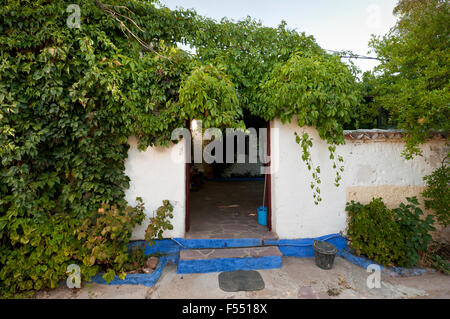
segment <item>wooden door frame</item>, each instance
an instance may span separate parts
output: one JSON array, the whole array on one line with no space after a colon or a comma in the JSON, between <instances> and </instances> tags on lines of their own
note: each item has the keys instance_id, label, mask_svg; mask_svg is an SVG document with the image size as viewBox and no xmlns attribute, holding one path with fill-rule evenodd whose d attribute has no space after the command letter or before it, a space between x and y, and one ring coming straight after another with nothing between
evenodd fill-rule
<instances>
[{"instance_id":1,"label":"wooden door frame","mask_svg":"<svg viewBox=\"0 0 450 319\"><path fill-rule=\"evenodd\" d=\"M190 209L189 205L190 189L190 169L191 163L188 163L187 161L185 168L186 179L186 183L185 192L186 192L185 196L186 198L185 203L186 207L185 220L185 231L186 233L189 232L190 228Z\"/></svg>"},{"instance_id":2,"label":"wooden door frame","mask_svg":"<svg viewBox=\"0 0 450 319\"><path fill-rule=\"evenodd\" d=\"M268 169L266 172L266 184L267 204L267 223L269 231L272 231L272 204L271 183L271 124L269 120L267 123L267 149L266 153L267 155L268 161L267 165Z\"/></svg>"},{"instance_id":3,"label":"wooden door frame","mask_svg":"<svg viewBox=\"0 0 450 319\"><path fill-rule=\"evenodd\" d=\"M268 230L272 232L272 209L271 174L271 123L270 121L266 123L267 133L267 146L266 155L269 160L266 165L269 169L265 176L267 181L266 185L267 211L267 222ZM191 163L186 161L185 168L186 179L185 190L185 232L188 233L190 229L190 209L189 205L190 203L189 199L190 195L190 171ZM190 124L188 127L190 128Z\"/></svg>"}]
</instances>

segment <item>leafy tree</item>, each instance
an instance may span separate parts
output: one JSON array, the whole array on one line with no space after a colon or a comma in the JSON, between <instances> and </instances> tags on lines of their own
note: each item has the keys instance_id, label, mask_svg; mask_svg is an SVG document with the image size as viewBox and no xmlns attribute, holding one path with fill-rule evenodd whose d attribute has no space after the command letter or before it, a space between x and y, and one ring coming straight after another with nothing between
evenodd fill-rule
<instances>
[{"instance_id":1,"label":"leafy tree","mask_svg":"<svg viewBox=\"0 0 450 319\"><path fill-rule=\"evenodd\" d=\"M420 153L419 145L425 142L429 135L431 130L448 133L450 127L449 114L449 67L450 63L449 38L450 16L448 0L400 0L393 12L399 16L399 20L386 36L373 38L370 44L382 61L376 70L378 74L375 102L391 112L391 116L398 122L398 128L407 131L406 148L404 154L408 159Z\"/></svg>"},{"instance_id":2,"label":"leafy tree","mask_svg":"<svg viewBox=\"0 0 450 319\"><path fill-rule=\"evenodd\" d=\"M196 51L198 59L204 63L211 63L215 65L223 65L227 66L226 72L230 75L239 93L240 104L256 115L260 115L258 95L260 83L269 76L275 65L288 61L292 55L299 51L311 51L324 53L316 43L312 36L307 36L303 33L299 34L297 31L288 29L284 21L276 28L265 27L249 17L243 20L235 22L224 18L219 23L207 18L198 18L198 31L194 33L186 32L185 39Z\"/></svg>"},{"instance_id":3,"label":"leafy tree","mask_svg":"<svg viewBox=\"0 0 450 319\"><path fill-rule=\"evenodd\" d=\"M363 73L361 80L357 82L360 93L362 98L361 103L357 105L355 109L352 109L350 123L344 125L345 130L370 129L376 128L381 129L397 128L397 126L394 119L389 119L389 112L382 107L377 103L373 101L377 95L377 79L372 72L368 71Z\"/></svg>"}]
</instances>

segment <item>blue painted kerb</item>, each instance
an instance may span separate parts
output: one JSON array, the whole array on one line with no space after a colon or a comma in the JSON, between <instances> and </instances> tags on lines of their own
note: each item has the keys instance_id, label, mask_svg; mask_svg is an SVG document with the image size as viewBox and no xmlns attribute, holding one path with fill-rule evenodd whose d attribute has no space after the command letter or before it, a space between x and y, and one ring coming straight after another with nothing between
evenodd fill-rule
<instances>
[{"instance_id":1,"label":"blue painted kerb","mask_svg":"<svg viewBox=\"0 0 450 319\"><path fill-rule=\"evenodd\" d=\"M428 272L435 272L431 269L415 268L391 267L386 267L382 266L371 260L363 256L356 256L350 253L348 249L344 249L338 252L338 256L339 256L356 265L366 269L371 265L376 265L380 267L381 272L387 275L394 276L394 277L401 276L405 277L410 276L417 276L422 275Z\"/></svg>"},{"instance_id":2,"label":"blue painted kerb","mask_svg":"<svg viewBox=\"0 0 450 319\"><path fill-rule=\"evenodd\" d=\"M141 285L145 286L150 287L154 286L160 277L165 264L167 263L168 259L165 255L159 258L159 262L155 270L150 274L127 274L125 279L121 280L117 275L109 284L102 278L103 274L98 274L91 279L91 282L100 284L111 285Z\"/></svg>"},{"instance_id":3,"label":"blue painted kerb","mask_svg":"<svg viewBox=\"0 0 450 319\"><path fill-rule=\"evenodd\" d=\"M201 273L221 272L225 271L248 270L268 269L281 268L282 264L282 256L266 256L262 257L229 258L198 260L179 260L177 271L178 274Z\"/></svg>"},{"instance_id":4,"label":"blue painted kerb","mask_svg":"<svg viewBox=\"0 0 450 319\"><path fill-rule=\"evenodd\" d=\"M317 238L296 239L274 240L264 240L264 245L271 246L277 246L283 255L284 256L296 257L305 258L309 258L314 257L314 251L313 246L314 240L325 241L330 243L334 245L339 251L347 247L347 241L342 235L338 234L334 234L330 235L324 236Z\"/></svg>"},{"instance_id":5,"label":"blue painted kerb","mask_svg":"<svg viewBox=\"0 0 450 319\"><path fill-rule=\"evenodd\" d=\"M157 240L153 246L140 241L130 243L130 247L137 245L145 245L145 255L151 255L159 253L166 255L161 257L156 269L150 274L128 274L124 280L120 280L117 276L108 285L142 285L150 287L155 285L162 273L164 266L168 262L178 264L178 273L200 273L226 271L238 269L244 270L277 268L281 268L281 257L277 256L273 256L250 258L242 258L238 260L231 258L208 260L196 260L182 261L180 266L179 254L180 250L189 249L212 249L242 247L269 246L277 246L283 255L287 256L305 258L310 258L314 257L314 251L313 246L314 240L326 241L336 246L338 250L337 255L360 267L367 269L368 265L377 264L373 261L361 256L360 257L353 255L348 251L346 238L339 234L334 234L315 238L278 240L263 240L255 238L241 239L188 239L180 238ZM412 276L421 275L427 272L427 269L414 268L410 269L398 267L392 268L380 266L383 272L395 276ZM103 278L101 273L91 279L93 283L107 284Z\"/></svg>"},{"instance_id":6,"label":"blue painted kerb","mask_svg":"<svg viewBox=\"0 0 450 319\"><path fill-rule=\"evenodd\" d=\"M160 259L156 269L150 274L128 274L124 280L119 279L117 275L109 284L102 278L102 274L98 274L91 279L91 282L110 285L142 285L150 287L155 285L162 273L163 268L167 262L178 264L178 273L203 273L210 272L229 271L238 269L243 270L280 268L282 261L281 256L272 256L234 259L234 258L215 259L210 261L200 260L182 261L180 266L179 255L180 250L189 249L204 249L208 248L212 249L242 247L269 246L278 246L284 256L307 257L313 257L314 254L312 246L314 239L276 240L262 240L257 238L239 239L192 239L176 238L170 239L156 240L153 246L142 241L138 241L130 243L130 248L137 245L145 246L145 255L164 254ZM334 234L317 238L317 240L324 240L334 244L339 250L346 247L346 243L345 238L338 234Z\"/></svg>"}]
</instances>

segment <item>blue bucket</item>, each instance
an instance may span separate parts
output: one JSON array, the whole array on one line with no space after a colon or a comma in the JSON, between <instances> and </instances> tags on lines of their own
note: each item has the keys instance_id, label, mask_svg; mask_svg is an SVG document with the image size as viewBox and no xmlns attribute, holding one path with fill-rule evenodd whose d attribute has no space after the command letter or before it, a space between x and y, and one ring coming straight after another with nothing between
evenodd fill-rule
<instances>
[{"instance_id":1,"label":"blue bucket","mask_svg":"<svg viewBox=\"0 0 450 319\"><path fill-rule=\"evenodd\" d=\"M267 226L267 207L261 206L257 209L258 217L258 222L260 225Z\"/></svg>"}]
</instances>

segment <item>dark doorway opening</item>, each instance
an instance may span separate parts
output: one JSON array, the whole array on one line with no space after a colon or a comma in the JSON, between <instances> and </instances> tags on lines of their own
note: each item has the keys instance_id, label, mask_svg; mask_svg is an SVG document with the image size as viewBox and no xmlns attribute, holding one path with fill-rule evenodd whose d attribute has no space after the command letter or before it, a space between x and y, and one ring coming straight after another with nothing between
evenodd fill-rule
<instances>
[{"instance_id":1,"label":"dark doorway opening","mask_svg":"<svg viewBox=\"0 0 450 319\"><path fill-rule=\"evenodd\" d=\"M213 238L221 239L234 238L259 238L270 239L278 237L271 230L271 183L270 174L263 174L260 166L267 166L271 163L263 164L258 157L258 163L249 163L247 157L245 163L186 164L186 238L204 239ZM255 128L258 134L259 141L259 128L267 128L267 144L263 147L270 159L270 124L259 118L244 113L244 121L247 128ZM268 208L267 217L267 226L260 225L258 221L257 208L263 205L264 196L264 205ZM246 138L246 157L249 150L249 139ZM224 158L226 158L226 142L224 138ZM235 153L237 150L237 141L235 140Z\"/></svg>"}]
</instances>

